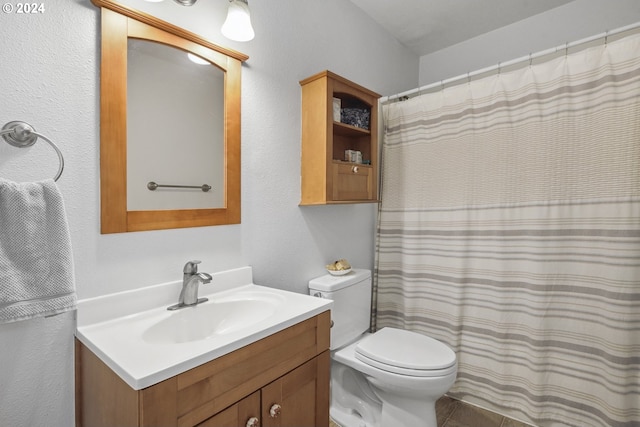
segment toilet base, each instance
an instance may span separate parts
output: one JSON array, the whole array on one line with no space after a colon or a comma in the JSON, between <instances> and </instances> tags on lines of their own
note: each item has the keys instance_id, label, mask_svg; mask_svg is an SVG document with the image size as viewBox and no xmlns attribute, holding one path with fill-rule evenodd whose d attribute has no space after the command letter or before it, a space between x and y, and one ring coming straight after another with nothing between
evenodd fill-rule
<instances>
[{"instance_id":1,"label":"toilet base","mask_svg":"<svg viewBox=\"0 0 640 427\"><path fill-rule=\"evenodd\" d=\"M370 386L364 375L350 368L332 360L331 367L331 395L330 416L342 427L381 427L380 421L382 402L379 400Z\"/></svg>"},{"instance_id":2,"label":"toilet base","mask_svg":"<svg viewBox=\"0 0 640 427\"><path fill-rule=\"evenodd\" d=\"M357 341L332 353L331 392L332 392L330 413L337 423L344 427L437 427L435 408L435 402L450 389L456 379L456 367L444 370L442 376L410 377L387 372L371 366L359 360L355 356Z\"/></svg>"},{"instance_id":3,"label":"toilet base","mask_svg":"<svg viewBox=\"0 0 640 427\"><path fill-rule=\"evenodd\" d=\"M346 410L342 408L331 407L330 412L331 419L335 421L340 427L378 427L370 423L367 423L360 415Z\"/></svg>"},{"instance_id":4,"label":"toilet base","mask_svg":"<svg viewBox=\"0 0 640 427\"><path fill-rule=\"evenodd\" d=\"M397 394L395 389L390 393L387 386L377 381L373 378L368 378L383 402L383 406L381 414L381 426L410 427L438 427L435 409L435 401L425 397L417 399L405 394Z\"/></svg>"},{"instance_id":5,"label":"toilet base","mask_svg":"<svg viewBox=\"0 0 640 427\"><path fill-rule=\"evenodd\" d=\"M375 417L372 421L368 421L363 418L361 414L351 409L341 407L333 402L330 411L330 417L341 427L380 427L384 426L405 427L437 427L437 422L434 402L423 402L422 408L418 411L410 413L405 410L407 408L399 408L393 405L389 400L384 403L384 410L380 411L379 418Z\"/></svg>"}]
</instances>

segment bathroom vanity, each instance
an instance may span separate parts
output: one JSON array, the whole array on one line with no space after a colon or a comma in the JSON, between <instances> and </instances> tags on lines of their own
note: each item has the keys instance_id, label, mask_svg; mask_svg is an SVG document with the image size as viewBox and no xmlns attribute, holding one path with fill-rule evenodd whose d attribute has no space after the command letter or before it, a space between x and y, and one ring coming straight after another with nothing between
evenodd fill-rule
<instances>
[{"instance_id":1,"label":"bathroom vanity","mask_svg":"<svg viewBox=\"0 0 640 427\"><path fill-rule=\"evenodd\" d=\"M292 427L329 425L329 362L330 300L253 285L233 274L250 277L250 269L239 269L228 276L229 271L214 276L213 283L234 282L212 293L201 292L211 300L181 313L170 313L162 306L132 313L127 304L117 304L118 294L79 302L76 347L76 425L85 427L116 426L205 426ZM202 322L202 318L194 317L200 308L203 314L225 311L227 307L242 311L245 303L249 313L259 306L271 307L247 322L236 312L232 326L214 317L207 324L218 325L201 333L183 335L171 327L171 321L189 327ZM175 298L179 289L174 283L152 288L156 294L160 291ZM170 302L156 295L155 301Z\"/></svg>"}]
</instances>

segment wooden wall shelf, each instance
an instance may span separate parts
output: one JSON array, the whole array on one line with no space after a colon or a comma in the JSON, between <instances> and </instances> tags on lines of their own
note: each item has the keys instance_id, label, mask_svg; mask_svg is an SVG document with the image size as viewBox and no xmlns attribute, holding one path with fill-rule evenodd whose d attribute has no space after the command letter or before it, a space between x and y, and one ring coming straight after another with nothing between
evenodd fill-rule
<instances>
[{"instance_id":1,"label":"wooden wall shelf","mask_svg":"<svg viewBox=\"0 0 640 427\"><path fill-rule=\"evenodd\" d=\"M378 202L377 170L378 166L378 101L380 95L329 71L324 71L299 82L302 89L302 126L301 205L316 205L344 203L365 203ZM333 98L339 98L342 108L355 106L369 112L369 125L367 129L334 120ZM345 150L361 151L364 164L345 162Z\"/></svg>"}]
</instances>

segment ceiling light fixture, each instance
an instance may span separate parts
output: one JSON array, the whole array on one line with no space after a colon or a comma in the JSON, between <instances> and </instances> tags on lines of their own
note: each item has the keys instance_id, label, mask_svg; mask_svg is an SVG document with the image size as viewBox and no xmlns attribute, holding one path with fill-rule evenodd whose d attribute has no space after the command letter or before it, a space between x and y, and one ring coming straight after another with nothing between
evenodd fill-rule
<instances>
[{"instance_id":1,"label":"ceiling light fixture","mask_svg":"<svg viewBox=\"0 0 640 427\"><path fill-rule=\"evenodd\" d=\"M252 40L255 35L251 22L250 12L248 4L248 0L229 0L229 5L226 19L221 28L222 35L231 40L243 42ZM183 6L193 6L198 0L174 0L174 2ZM145 0L149 2L160 2L164 0Z\"/></svg>"},{"instance_id":2,"label":"ceiling light fixture","mask_svg":"<svg viewBox=\"0 0 640 427\"><path fill-rule=\"evenodd\" d=\"M247 0L229 0L229 5L227 17L221 29L222 34L230 40L239 41L249 41L254 38L255 34L251 24L250 13Z\"/></svg>"}]
</instances>

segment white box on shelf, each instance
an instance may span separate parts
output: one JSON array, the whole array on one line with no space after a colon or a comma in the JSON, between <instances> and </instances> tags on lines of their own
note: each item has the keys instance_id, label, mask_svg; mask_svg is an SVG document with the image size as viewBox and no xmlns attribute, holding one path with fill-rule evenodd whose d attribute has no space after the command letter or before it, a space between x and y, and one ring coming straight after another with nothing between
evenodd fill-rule
<instances>
[{"instance_id":1,"label":"white box on shelf","mask_svg":"<svg viewBox=\"0 0 640 427\"><path fill-rule=\"evenodd\" d=\"M341 122L341 99L339 98L333 97L333 120L336 122Z\"/></svg>"}]
</instances>

